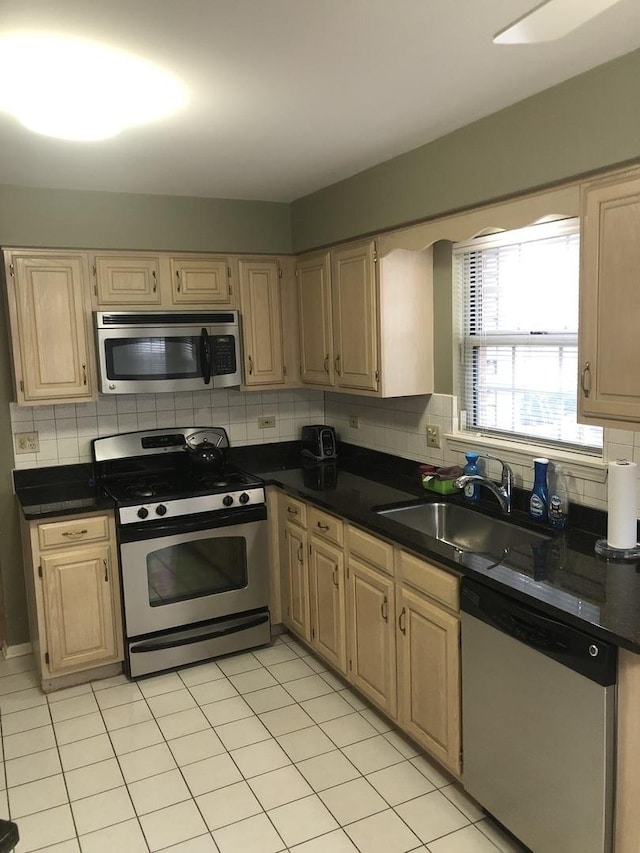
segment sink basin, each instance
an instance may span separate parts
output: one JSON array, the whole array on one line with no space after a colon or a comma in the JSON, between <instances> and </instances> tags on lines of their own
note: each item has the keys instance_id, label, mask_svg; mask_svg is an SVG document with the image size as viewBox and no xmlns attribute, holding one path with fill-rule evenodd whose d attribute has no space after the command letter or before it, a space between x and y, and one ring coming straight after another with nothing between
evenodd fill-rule
<instances>
[{"instance_id":1,"label":"sink basin","mask_svg":"<svg viewBox=\"0 0 640 853\"><path fill-rule=\"evenodd\" d=\"M440 502L414 505L376 510L378 514L446 543L462 551L492 556L499 560L503 559L507 554L531 555L533 547L547 541L549 537L535 533L507 522L492 518L458 505Z\"/></svg>"}]
</instances>

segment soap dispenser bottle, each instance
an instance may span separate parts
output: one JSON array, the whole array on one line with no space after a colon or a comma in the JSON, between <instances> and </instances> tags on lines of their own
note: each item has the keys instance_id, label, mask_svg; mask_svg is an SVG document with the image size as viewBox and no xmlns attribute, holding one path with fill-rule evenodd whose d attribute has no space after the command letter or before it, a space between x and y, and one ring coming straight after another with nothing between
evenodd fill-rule
<instances>
[{"instance_id":1,"label":"soap dispenser bottle","mask_svg":"<svg viewBox=\"0 0 640 853\"><path fill-rule=\"evenodd\" d=\"M534 461L534 483L529 502L529 513L531 517L538 521L543 522L547 521L548 515L548 495L547 474L549 462L548 458L536 458Z\"/></svg>"},{"instance_id":2,"label":"soap dispenser bottle","mask_svg":"<svg viewBox=\"0 0 640 853\"><path fill-rule=\"evenodd\" d=\"M549 522L552 528L559 530L567 529L568 523L568 517L569 497L567 480L562 465L558 463L554 465L555 480L549 496L548 512Z\"/></svg>"},{"instance_id":3,"label":"soap dispenser bottle","mask_svg":"<svg viewBox=\"0 0 640 853\"><path fill-rule=\"evenodd\" d=\"M465 454L466 462L463 471L464 475L479 475L481 472L478 462L479 454L474 451L470 451ZM464 488L463 496L466 501L474 502L478 500L480 489L477 483L469 483Z\"/></svg>"}]
</instances>

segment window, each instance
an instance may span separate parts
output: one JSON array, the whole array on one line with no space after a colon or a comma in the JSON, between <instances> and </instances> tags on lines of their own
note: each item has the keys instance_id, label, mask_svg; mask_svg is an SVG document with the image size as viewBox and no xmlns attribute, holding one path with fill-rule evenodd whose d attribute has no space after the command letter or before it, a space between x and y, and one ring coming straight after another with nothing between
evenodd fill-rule
<instances>
[{"instance_id":1,"label":"window","mask_svg":"<svg viewBox=\"0 0 640 853\"><path fill-rule=\"evenodd\" d=\"M600 453L602 445L602 428L577 424L577 353L579 254L579 225L577 219L568 219L479 238L454 246L454 267L457 286L460 349L459 408L467 412L467 428L491 435Z\"/></svg>"}]
</instances>

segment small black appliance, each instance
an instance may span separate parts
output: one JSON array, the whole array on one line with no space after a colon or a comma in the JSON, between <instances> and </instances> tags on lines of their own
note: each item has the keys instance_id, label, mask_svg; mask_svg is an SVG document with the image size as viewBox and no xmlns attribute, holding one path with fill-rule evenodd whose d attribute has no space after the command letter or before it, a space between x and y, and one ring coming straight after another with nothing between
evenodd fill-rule
<instances>
[{"instance_id":1,"label":"small black appliance","mask_svg":"<svg viewBox=\"0 0 640 853\"><path fill-rule=\"evenodd\" d=\"M330 426L320 424L316 425L307 425L302 427L301 437L302 449L302 455L316 460L335 459L337 456L337 439L335 429Z\"/></svg>"}]
</instances>

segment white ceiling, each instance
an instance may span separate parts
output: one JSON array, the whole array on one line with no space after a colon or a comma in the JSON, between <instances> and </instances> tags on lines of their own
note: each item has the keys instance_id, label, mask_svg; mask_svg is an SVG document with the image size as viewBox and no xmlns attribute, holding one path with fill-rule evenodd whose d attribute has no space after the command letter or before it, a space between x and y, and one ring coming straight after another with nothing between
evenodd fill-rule
<instances>
[{"instance_id":1,"label":"white ceiling","mask_svg":"<svg viewBox=\"0 0 640 853\"><path fill-rule=\"evenodd\" d=\"M624 0L560 41L533 46L493 46L492 35L535 6L539 0L177 0L55 0L1 0L0 32L29 28L84 36L135 52L177 74L190 89L191 101L186 110L170 120L125 132L110 141L76 143L40 137L22 128L12 117L0 112L0 183L45 187L281 201L290 201L424 143L640 46L640 2Z\"/></svg>"}]
</instances>

